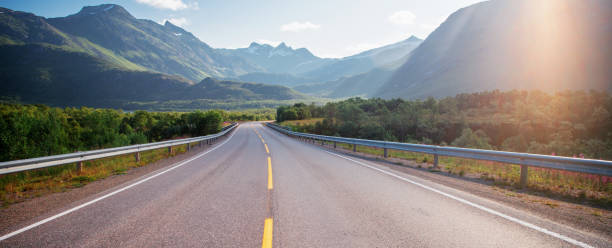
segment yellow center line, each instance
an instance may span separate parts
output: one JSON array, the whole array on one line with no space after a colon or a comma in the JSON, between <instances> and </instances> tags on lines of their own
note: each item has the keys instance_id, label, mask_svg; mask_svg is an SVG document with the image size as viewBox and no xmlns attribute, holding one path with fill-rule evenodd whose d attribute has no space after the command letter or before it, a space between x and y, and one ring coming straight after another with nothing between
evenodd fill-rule
<instances>
[{"instance_id":1,"label":"yellow center line","mask_svg":"<svg viewBox=\"0 0 612 248\"><path fill-rule=\"evenodd\" d=\"M271 218L266 218L265 220L263 237L262 244L262 248L270 248L272 247L272 243L273 237L272 239L273 233L273 219Z\"/></svg>"},{"instance_id":2,"label":"yellow center line","mask_svg":"<svg viewBox=\"0 0 612 248\"><path fill-rule=\"evenodd\" d=\"M254 128L255 132L265 147L267 155L268 153L267 159L268 165L267 170L268 168L268 186L267 184L268 191L267 195L268 207L268 212L267 216L268 216L265 220L263 235L262 244L262 248L272 248L273 237L273 223L271 205L271 194L273 187L273 182L272 167L269 147L268 146L260 133Z\"/></svg>"},{"instance_id":3,"label":"yellow center line","mask_svg":"<svg viewBox=\"0 0 612 248\"><path fill-rule=\"evenodd\" d=\"M274 189L273 188L273 178L272 171L271 158L272 157L268 156L268 190Z\"/></svg>"}]
</instances>

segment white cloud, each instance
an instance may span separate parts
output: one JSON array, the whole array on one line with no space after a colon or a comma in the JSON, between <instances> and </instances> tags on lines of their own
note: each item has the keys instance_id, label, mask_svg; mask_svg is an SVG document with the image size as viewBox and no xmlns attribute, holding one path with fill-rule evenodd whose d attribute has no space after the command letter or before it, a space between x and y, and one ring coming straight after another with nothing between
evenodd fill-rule
<instances>
[{"instance_id":1,"label":"white cloud","mask_svg":"<svg viewBox=\"0 0 612 248\"><path fill-rule=\"evenodd\" d=\"M190 24L190 23L186 18L182 17L178 18L174 18L164 19L164 22L163 20L162 25L167 21L168 21L173 24L182 27L184 27Z\"/></svg>"},{"instance_id":2,"label":"white cloud","mask_svg":"<svg viewBox=\"0 0 612 248\"><path fill-rule=\"evenodd\" d=\"M414 24L416 17L412 12L405 10L401 10L403 11L398 11L394 13L387 18L388 21L394 24L401 25L409 25Z\"/></svg>"},{"instance_id":3,"label":"white cloud","mask_svg":"<svg viewBox=\"0 0 612 248\"><path fill-rule=\"evenodd\" d=\"M136 0L137 2L155 7L156 8L164 9L177 10L185 9L190 7L181 0ZM198 7L197 3L192 6Z\"/></svg>"},{"instance_id":4,"label":"white cloud","mask_svg":"<svg viewBox=\"0 0 612 248\"><path fill-rule=\"evenodd\" d=\"M275 47L279 45L282 42L278 41L274 41L263 39L258 39L254 42L261 44L267 44Z\"/></svg>"},{"instance_id":5,"label":"white cloud","mask_svg":"<svg viewBox=\"0 0 612 248\"><path fill-rule=\"evenodd\" d=\"M280 28L281 31L297 32L305 30L316 30L320 28L320 25L317 25L307 21L308 22L299 22L295 21L287 24L282 25Z\"/></svg>"}]
</instances>

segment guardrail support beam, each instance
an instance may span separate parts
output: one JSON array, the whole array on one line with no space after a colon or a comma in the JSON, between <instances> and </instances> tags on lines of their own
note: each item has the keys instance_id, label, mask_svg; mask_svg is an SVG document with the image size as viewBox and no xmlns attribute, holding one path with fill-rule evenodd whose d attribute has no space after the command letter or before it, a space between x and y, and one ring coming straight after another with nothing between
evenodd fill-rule
<instances>
[{"instance_id":1,"label":"guardrail support beam","mask_svg":"<svg viewBox=\"0 0 612 248\"><path fill-rule=\"evenodd\" d=\"M81 174L83 169L83 162L81 161L82 162L77 162L76 166L76 170L78 174Z\"/></svg>"},{"instance_id":2,"label":"guardrail support beam","mask_svg":"<svg viewBox=\"0 0 612 248\"><path fill-rule=\"evenodd\" d=\"M169 146L168 149L168 154L171 155L172 155L173 151L173 147L171 146Z\"/></svg>"},{"instance_id":3,"label":"guardrail support beam","mask_svg":"<svg viewBox=\"0 0 612 248\"><path fill-rule=\"evenodd\" d=\"M434 162L433 167L434 169L438 169L439 167L439 158L438 154L434 154Z\"/></svg>"},{"instance_id":4,"label":"guardrail support beam","mask_svg":"<svg viewBox=\"0 0 612 248\"><path fill-rule=\"evenodd\" d=\"M189 143L185 144L187 145L187 151L188 153L191 149L191 144Z\"/></svg>"},{"instance_id":5,"label":"guardrail support beam","mask_svg":"<svg viewBox=\"0 0 612 248\"><path fill-rule=\"evenodd\" d=\"M357 144L353 144L353 152L356 152L357 150Z\"/></svg>"},{"instance_id":6,"label":"guardrail support beam","mask_svg":"<svg viewBox=\"0 0 612 248\"><path fill-rule=\"evenodd\" d=\"M337 147L336 141L334 141L333 144L333 148L336 149Z\"/></svg>"},{"instance_id":7,"label":"guardrail support beam","mask_svg":"<svg viewBox=\"0 0 612 248\"><path fill-rule=\"evenodd\" d=\"M140 162L141 158L140 152L136 152L135 155L135 160L136 162Z\"/></svg>"},{"instance_id":8,"label":"guardrail support beam","mask_svg":"<svg viewBox=\"0 0 612 248\"><path fill-rule=\"evenodd\" d=\"M527 186L528 176L528 166L526 165L521 165L520 178L520 187L523 188Z\"/></svg>"},{"instance_id":9,"label":"guardrail support beam","mask_svg":"<svg viewBox=\"0 0 612 248\"><path fill-rule=\"evenodd\" d=\"M386 148L384 148L384 158L387 158L388 156L388 149Z\"/></svg>"}]
</instances>

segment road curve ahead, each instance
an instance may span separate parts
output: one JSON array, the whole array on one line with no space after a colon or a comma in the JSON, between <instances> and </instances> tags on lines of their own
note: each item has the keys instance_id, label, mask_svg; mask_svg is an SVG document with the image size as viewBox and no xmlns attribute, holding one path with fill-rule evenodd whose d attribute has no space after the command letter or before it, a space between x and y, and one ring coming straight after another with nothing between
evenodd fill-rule
<instances>
[{"instance_id":1,"label":"road curve ahead","mask_svg":"<svg viewBox=\"0 0 612 248\"><path fill-rule=\"evenodd\" d=\"M287 137L257 123L247 123L239 126L228 139L189 159L101 193L32 221L29 226L16 227L15 231L0 237L0 247L611 247L610 237L601 237L555 223L476 196L403 173L390 170L373 162L347 156Z\"/></svg>"}]
</instances>

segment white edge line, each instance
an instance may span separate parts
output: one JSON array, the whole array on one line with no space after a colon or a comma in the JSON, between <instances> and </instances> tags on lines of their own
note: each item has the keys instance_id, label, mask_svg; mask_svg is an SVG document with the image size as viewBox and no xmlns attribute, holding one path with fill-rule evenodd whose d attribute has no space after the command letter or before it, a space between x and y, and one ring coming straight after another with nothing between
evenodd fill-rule
<instances>
[{"instance_id":1,"label":"white edge line","mask_svg":"<svg viewBox=\"0 0 612 248\"><path fill-rule=\"evenodd\" d=\"M543 233L562 240L572 244L578 246L585 248L590 248L594 247L584 243L555 232L546 229L499 212L481 205L477 204L456 196L452 195L431 187L411 180L406 178L387 171L372 166L361 162L338 154L323 150L332 155L334 155L356 163L360 165L377 171L401 180L418 186L431 191L476 208L497 216Z\"/></svg>"},{"instance_id":2,"label":"white edge line","mask_svg":"<svg viewBox=\"0 0 612 248\"><path fill-rule=\"evenodd\" d=\"M222 143L215 147L192 158L186 160L165 170L143 179L124 187L80 205L65 211L42 220L17 230L7 234L0 237L0 241L2 241L24 232L56 219L90 205L121 192L145 182L184 165L209 153L224 145L226 143L233 137L236 132L238 128L237 126L235 133L234 131L229 138Z\"/></svg>"}]
</instances>

